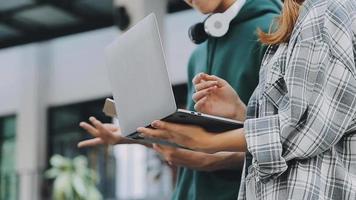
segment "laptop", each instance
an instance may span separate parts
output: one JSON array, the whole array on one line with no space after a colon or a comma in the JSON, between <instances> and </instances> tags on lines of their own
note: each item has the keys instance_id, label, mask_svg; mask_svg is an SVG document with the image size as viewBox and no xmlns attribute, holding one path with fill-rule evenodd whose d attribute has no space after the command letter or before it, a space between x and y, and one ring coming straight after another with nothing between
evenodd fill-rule
<instances>
[{"instance_id":1,"label":"laptop","mask_svg":"<svg viewBox=\"0 0 356 200\"><path fill-rule=\"evenodd\" d=\"M219 133L243 127L243 123L238 121L181 109L178 109L175 100L166 65L165 58L157 22L155 15L152 13L138 23L126 32L122 34L109 45L106 52L108 73L114 100L107 99L104 107L104 111L107 115L118 118L119 125L123 136L133 139L142 140L146 142L163 144L177 147L178 145L155 139L141 137L136 130L139 127L149 127L154 120L162 120L168 122L199 126L212 133Z\"/></svg>"}]
</instances>

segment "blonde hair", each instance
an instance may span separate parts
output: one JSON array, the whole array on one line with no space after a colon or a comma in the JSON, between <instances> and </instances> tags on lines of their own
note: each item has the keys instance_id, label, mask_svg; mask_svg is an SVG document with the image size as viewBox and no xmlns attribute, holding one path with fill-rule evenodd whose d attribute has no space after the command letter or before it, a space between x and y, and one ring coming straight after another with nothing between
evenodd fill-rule
<instances>
[{"instance_id":1,"label":"blonde hair","mask_svg":"<svg viewBox=\"0 0 356 200\"><path fill-rule=\"evenodd\" d=\"M287 42L289 41L296 22L298 18L300 10L301 4L305 1L303 0L285 0L284 3L281 15L276 19L276 26L277 24L276 30L272 30L274 29L273 24L271 27L269 33L265 33L260 29L258 29L258 35L261 42L268 45L276 45Z\"/></svg>"}]
</instances>

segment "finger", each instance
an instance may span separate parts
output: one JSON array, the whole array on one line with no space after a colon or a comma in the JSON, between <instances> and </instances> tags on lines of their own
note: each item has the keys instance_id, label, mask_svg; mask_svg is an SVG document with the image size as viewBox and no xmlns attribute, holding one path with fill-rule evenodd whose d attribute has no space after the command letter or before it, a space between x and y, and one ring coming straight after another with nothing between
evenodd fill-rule
<instances>
[{"instance_id":1,"label":"finger","mask_svg":"<svg viewBox=\"0 0 356 200\"><path fill-rule=\"evenodd\" d=\"M224 86L226 82L224 82L226 81L214 75L202 74L201 76L201 80L208 81L216 81L218 82L218 86L220 87Z\"/></svg>"},{"instance_id":2,"label":"finger","mask_svg":"<svg viewBox=\"0 0 356 200\"><path fill-rule=\"evenodd\" d=\"M200 73L198 74L194 77L192 81L194 85L200 83L202 79L203 75L204 74L206 73Z\"/></svg>"},{"instance_id":3,"label":"finger","mask_svg":"<svg viewBox=\"0 0 356 200\"><path fill-rule=\"evenodd\" d=\"M198 91L206 89L214 86L218 86L218 82L216 81L206 81L199 83L195 85L195 90Z\"/></svg>"},{"instance_id":4,"label":"finger","mask_svg":"<svg viewBox=\"0 0 356 200\"><path fill-rule=\"evenodd\" d=\"M85 130L90 134L95 137L99 137L97 136L99 135L97 129L95 128L91 125L85 122L82 122L78 125Z\"/></svg>"},{"instance_id":5,"label":"finger","mask_svg":"<svg viewBox=\"0 0 356 200\"><path fill-rule=\"evenodd\" d=\"M176 152L176 149L168 147L164 147L160 145L156 144L153 145L154 150L162 156L169 165L173 166L177 165L177 162L174 155L173 151Z\"/></svg>"},{"instance_id":6,"label":"finger","mask_svg":"<svg viewBox=\"0 0 356 200\"><path fill-rule=\"evenodd\" d=\"M162 149L160 145L154 144L153 145L153 149L160 154L164 155L162 154L164 154L164 150Z\"/></svg>"},{"instance_id":7,"label":"finger","mask_svg":"<svg viewBox=\"0 0 356 200\"><path fill-rule=\"evenodd\" d=\"M197 102L201 99L208 96L213 91L212 89L214 88L210 88L194 93L192 97L192 98L194 102Z\"/></svg>"},{"instance_id":8,"label":"finger","mask_svg":"<svg viewBox=\"0 0 356 200\"><path fill-rule=\"evenodd\" d=\"M95 127L98 131L98 134L100 134L100 136L105 138L110 139L111 133L111 132L107 130L102 122L98 120L94 117L90 117L89 119L91 122Z\"/></svg>"},{"instance_id":9,"label":"finger","mask_svg":"<svg viewBox=\"0 0 356 200\"><path fill-rule=\"evenodd\" d=\"M162 145L157 144L153 144L153 148L161 151L165 149L161 146Z\"/></svg>"},{"instance_id":10,"label":"finger","mask_svg":"<svg viewBox=\"0 0 356 200\"><path fill-rule=\"evenodd\" d=\"M163 130L167 130L166 131L162 131L167 135L167 133L183 133L187 132L187 128L191 128L189 126L185 125L176 124L162 121L156 120L151 124L154 128Z\"/></svg>"},{"instance_id":11,"label":"finger","mask_svg":"<svg viewBox=\"0 0 356 200\"><path fill-rule=\"evenodd\" d=\"M199 112L201 112L205 111L205 110L204 106L205 107L208 100L208 97L204 97L202 98L197 102L196 103L194 106L194 109Z\"/></svg>"},{"instance_id":12,"label":"finger","mask_svg":"<svg viewBox=\"0 0 356 200\"><path fill-rule=\"evenodd\" d=\"M164 158L165 161L170 165L172 164L171 160L172 160L170 156L169 156L165 150L165 149L160 146L156 144L153 144L153 149Z\"/></svg>"},{"instance_id":13,"label":"finger","mask_svg":"<svg viewBox=\"0 0 356 200\"><path fill-rule=\"evenodd\" d=\"M154 149L155 147L158 151L163 152L175 152L177 149L173 147L167 146L163 146L158 144L154 144Z\"/></svg>"},{"instance_id":14,"label":"finger","mask_svg":"<svg viewBox=\"0 0 356 200\"><path fill-rule=\"evenodd\" d=\"M163 130L162 130L147 128L145 128L141 127L136 130L144 136L144 137L148 137L160 139L167 140L170 138L170 134L167 132Z\"/></svg>"},{"instance_id":15,"label":"finger","mask_svg":"<svg viewBox=\"0 0 356 200\"><path fill-rule=\"evenodd\" d=\"M101 121L100 121L94 117L92 115L90 118L89 116L89 120L97 129L96 125L102 124Z\"/></svg>"},{"instance_id":16,"label":"finger","mask_svg":"<svg viewBox=\"0 0 356 200\"><path fill-rule=\"evenodd\" d=\"M89 147L101 145L105 144L105 142L100 138L93 138L95 139L91 139L79 142L77 146L80 148L87 147Z\"/></svg>"}]
</instances>

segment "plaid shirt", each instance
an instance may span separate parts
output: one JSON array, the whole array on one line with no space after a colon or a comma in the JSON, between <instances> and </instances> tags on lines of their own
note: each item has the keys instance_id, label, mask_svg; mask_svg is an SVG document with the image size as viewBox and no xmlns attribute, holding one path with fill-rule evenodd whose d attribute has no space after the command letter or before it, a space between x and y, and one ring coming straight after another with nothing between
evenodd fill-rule
<instances>
[{"instance_id":1,"label":"plaid shirt","mask_svg":"<svg viewBox=\"0 0 356 200\"><path fill-rule=\"evenodd\" d=\"M245 130L249 153L246 159L251 159L250 164L246 161L245 175L242 181L239 199L268 199L272 200L301 199L356 199L356 61L356 0L307 0L303 6L289 43L269 47L264 59L260 72L260 82L249 102L247 111L248 119L245 123Z\"/></svg>"}]
</instances>

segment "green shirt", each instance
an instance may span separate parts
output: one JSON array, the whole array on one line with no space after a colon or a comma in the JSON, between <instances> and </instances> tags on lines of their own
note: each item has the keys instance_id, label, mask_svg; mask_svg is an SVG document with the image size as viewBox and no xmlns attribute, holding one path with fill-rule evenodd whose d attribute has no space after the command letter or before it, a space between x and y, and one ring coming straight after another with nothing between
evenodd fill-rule
<instances>
[{"instance_id":1,"label":"green shirt","mask_svg":"<svg viewBox=\"0 0 356 200\"><path fill-rule=\"evenodd\" d=\"M257 87L259 70L266 48L259 43L256 33L257 28L261 28L263 31L267 32L273 20L280 14L281 6L280 0L247 0L246 4L240 12L231 23L229 31L223 38L211 38L206 42L197 47L190 60L188 68L188 100L187 104L189 110L194 110L194 103L191 96L194 92L191 81L196 74L203 72L216 75L228 81L238 93L243 102L247 103L256 86ZM173 196L173 200L234 200L237 198L240 181L241 169L231 170L223 170L212 172L197 171L186 168L180 168L179 172L179 176L175 192Z\"/></svg>"}]
</instances>

